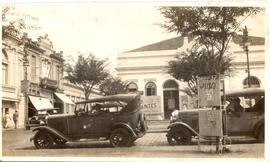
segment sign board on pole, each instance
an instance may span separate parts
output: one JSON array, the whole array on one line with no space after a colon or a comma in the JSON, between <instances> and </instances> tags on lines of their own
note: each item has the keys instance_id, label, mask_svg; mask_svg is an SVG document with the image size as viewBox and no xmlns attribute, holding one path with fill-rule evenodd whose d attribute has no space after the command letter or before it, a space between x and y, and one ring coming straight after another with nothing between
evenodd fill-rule
<instances>
[{"instance_id":1,"label":"sign board on pole","mask_svg":"<svg viewBox=\"0 0 270 162\"><path fill-rule=\"evenodd\" d=\"M30 81L28 80L22 80L21 83L21 93L27 93L28 92L29 84L30 86Z\"/></svg>"},{"instance_id":2,"label":"sign board on pole","mask_svg":"<svg viewBox=\"0 0 270 162\"><path fill-rule=\"evenodd\" d=\"M199 131L200 135L205 136L215 137L219 137L223 136L222 123L222 110L199 110Z\"/></svg>"},{"instance_id":3,"label":"sign board on pole","mask_svg":"<svg viewBox=\"0 0 270 162\"><path fill-rule=\"evenodd\" d=\"M199 103L199 107L206 107L219 106L221 105L220 88L220 82L219 78L212 77L208 77L206 78L199 78L198 81L198 91Z\"/></svg>"}]
</instances>

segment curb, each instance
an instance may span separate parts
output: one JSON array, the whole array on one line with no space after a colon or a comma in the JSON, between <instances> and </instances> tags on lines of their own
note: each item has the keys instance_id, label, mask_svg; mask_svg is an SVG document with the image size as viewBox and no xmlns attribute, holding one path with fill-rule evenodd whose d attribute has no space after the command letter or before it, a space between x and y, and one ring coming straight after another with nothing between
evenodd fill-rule
<instances>
[{"instance_id":1,"label":"curb","mask_svg":"<svg viewBox=\"0 0 270 162\"><path fill-rule=\"evenodd\" d=\"M167 130L148 130L150 131L146 131L146 133L167 133Z\"/></svg>"}]
</instances>

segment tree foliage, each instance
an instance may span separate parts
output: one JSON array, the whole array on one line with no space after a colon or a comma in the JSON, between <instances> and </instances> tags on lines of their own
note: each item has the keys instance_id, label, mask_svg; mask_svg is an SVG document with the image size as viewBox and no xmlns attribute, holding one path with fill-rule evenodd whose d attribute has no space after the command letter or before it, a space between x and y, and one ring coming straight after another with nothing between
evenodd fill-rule
<instances>
[{"instance_id":1,"label":"tree foliage","mask_svg":"<svg viewBox=\"0 0 270 162\"><path fill-rule=\"evenodd\" d=\"M15 8L14 6L12 7L7 5L2 7L2 35L9 34L16 36L22 36L23 32L26 32L27 30L31 30L30 31L39 29L42 27L37 26L31 22L26 22L29 20L33 20L37 21L38 19L30 15L27 15L23 13L17 13Z\"/></svg>"},{"instance_id":2,"label":"tree foliage","mask_svg":"<svg viewBox=\"0 0 270 162\"><path fill-rule=\"evenodd\" d=\"M235 33L239 26L245 18L262 10L263 9L252 7L160 7L159 10L166 20L162 26L170 32L175 32L182 35L189 34L192 36L199 45L204 46L208 53L213 53L218 52L221 58L226 50L226 49L231 36Z\"/></svg>"},{"instance_id":3,"label":"tree foliage","mask_svg":"<svg viewBox=\"0 0 270 162\"><path fill-rule=\"evenodd\" d=\"M100 59L96 57L92 54L89 54L88 58L82 55L79 55L77 61L74 66L68 62L65 66L65 71L67 72L67 76L65 78L72 83L82 88L84 92L86 101L88 99L94 87L99 85L103 80L107 78L109 74L106 69L107 63L107 59Z\"/></svg>"},{"instance_id":4,"label":"tree foliage","mask_svg":"<svg viewBox=\"0 0 270 162\"><path fill-rule=\"evenodd\" d=\"M231 58L227 56L222 57L222 59L220 63L219 64L217 60L219 59L217 55L210 55L204 50L200 51L202 52L196 53L192 52L188 53L182 53L176 56L174 60L169 61L168 69L168 73L172 75L175 78L182 81L186 82L188 86L188 88L182 90L188 95L197 94L197 78L212 75L216 75L217 73L217 67L221 67L220 74L225 74L225 72L229 71L231 66Z\"/></svg>"},{"instance_id":5,"label":"tree foliage","mask_svg":"<svg viewBox=\"0 0 270 162\"><path fill-rule=\"evenodd\" d=\"M187 53L182 57L178 57L169 63L169 73L176 78L184 81L188 83L188 86L193 93L197 93L196 86L196 76L224 74L223 73L230 68L230 59L228 56L224 56L231 38L239 28L240 24L249 16L261 11L261 8L249 7L160 7L159 10L166 20L161 26L170 32L175 32L183 36L188 35L193 38L194 44L188 55Z\"/></svg>"},{"instance_id":6,"label":"tree foliage","mask_svg":"<svg viewBox=\"0 0 270 162\"><path fill-rule=\"evenodd\" d=\"M106 95L113 95L117 94L126 93L127 89L126 90L126 85L120 78L111 76L109 77L103 81L99 87L100 91Z\"/></svg>"}]
</instances>

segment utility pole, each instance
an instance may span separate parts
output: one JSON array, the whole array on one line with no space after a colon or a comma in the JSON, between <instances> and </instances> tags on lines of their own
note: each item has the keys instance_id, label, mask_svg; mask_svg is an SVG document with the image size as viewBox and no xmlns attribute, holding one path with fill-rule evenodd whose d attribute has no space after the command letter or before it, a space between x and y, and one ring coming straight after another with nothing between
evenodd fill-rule
<instances>
[{"instance_id":1,"label":"utility pole","mask_svg":"<svg viewBox=\"0 0 270 162\"><path fill-rule=\"evenodd\" d=\"M24 90L23 92L25 100L25 123L24 121L25 125L25 126L27 130L28 114L28 94L29 88L28 71L28 66L30 66L28 58L27 46L28 46L27 34L25 32L22 39L23 51L24 52L23 59L24 76L24 78L22 84Z\"/></svg>"},{"instance_id":2,"label":"utility pole","mask_svg":"<svg viewBox=\"0 0 270 162\"><path fill-rule=\"evenodd\" d=\"M250 44L250 42L248 40L248 33L246 25L243 31L242 44L243 48L246 53L247 59L247 67L248 79L247 77L248 81L248 88L252 87L251 86L250 79L250 74L249 59L249 52L248 47Z\"/></svg>"}]
</instances>

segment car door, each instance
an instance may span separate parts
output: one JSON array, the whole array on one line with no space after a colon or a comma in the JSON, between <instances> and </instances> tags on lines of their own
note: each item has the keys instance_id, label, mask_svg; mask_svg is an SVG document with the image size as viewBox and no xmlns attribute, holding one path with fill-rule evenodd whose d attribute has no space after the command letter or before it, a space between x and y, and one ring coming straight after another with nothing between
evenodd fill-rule
<instances>
[{"instance_id":1,"label":"car door","mask_svg":"<svg viewBox=\"0 0 270 162\"><path fill-rule=\"evenodd\" d=\"M87 136L92 134L93 133L92 128L94 124L93 122L93 118L90 116L85 114L81 116L78 116L74 115L74 116L68 119L69 135L78 135Z\"/></svg>"},{"instance_id":2,"label":"car door","mask_svg":"<svg viewBox=\"0 0 270 162\"><path fill-rule=\"evenodd\" d=\"M94 134L94 135L98 136L102 136L106 137L110 130L111 123L113 123L114 118L112 113L108 112L103 112L103 113L92 116L93 120L92 131Z\"/></svg>"},{"instance_id":3,"label":"car door","mask_svg":"<svg viewBox=\"0 0 270 162\"><path fill-rule=\"evenodd\" d=\"M229 135L251 135L253 132L255 124L260 120L259 117L259 113L257 112L238 112L234 113L229 113L227 117L228 121L227 119L228 131Z\"/></svg>"}]
</instances>

